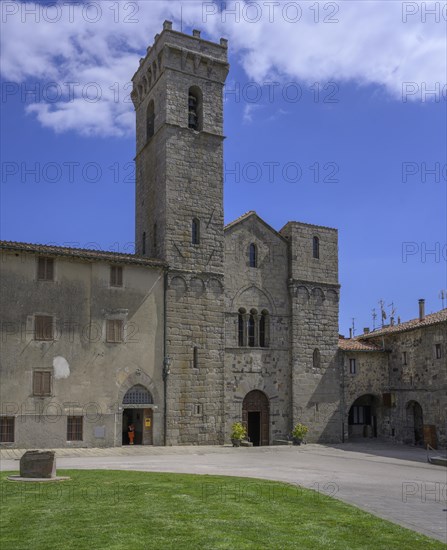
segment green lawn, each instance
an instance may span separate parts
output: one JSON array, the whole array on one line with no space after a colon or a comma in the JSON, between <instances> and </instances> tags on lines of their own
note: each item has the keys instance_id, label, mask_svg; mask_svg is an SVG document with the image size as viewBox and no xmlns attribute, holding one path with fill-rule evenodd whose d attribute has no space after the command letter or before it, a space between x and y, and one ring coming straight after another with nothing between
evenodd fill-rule
<instances>
[{"instance_id":1,"label":"green lawn","mask_svg":"<svg viewBox=\"0 0 447 550\"><path fill-rule=\"evenodd\" d=\"M350 549L445 549L443 544L402 528L319 493L277 482L229 477L109 471L61 471L57 474L71 476L70 480L57 483L22 483L6 481L7 474L1 474L1 531L0 549L5 550L54 550L87 549L91 550L226 549L236 550L241 549Z\"/></svg>"}]
</instances>

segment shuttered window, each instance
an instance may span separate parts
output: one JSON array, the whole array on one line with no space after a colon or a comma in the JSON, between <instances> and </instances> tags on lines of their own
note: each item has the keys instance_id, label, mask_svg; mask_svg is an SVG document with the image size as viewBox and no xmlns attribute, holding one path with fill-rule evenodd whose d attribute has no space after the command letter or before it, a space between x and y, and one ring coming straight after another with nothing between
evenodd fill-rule
<instances>
[{"instance_id":1,"label":"shuttered window","mask_svg":"<svg viewBox=\"0 0 447 550\"><path fill-rule=\"evenodd\" d=\"M67 416L67 441L83 441L83 416Z\"/></svg>"},{"instance_id":2,"label":"shuttered window","mask_svg":"<svg viewBox=\"0 0 447 550\"><path fill-rule=\"evenodd\" d=\"M54 281L54 262L53 258L39 257L38 260L38 280L47 281Z\"/></svg>"},{"instance_id":3,"label":"shuttered window","mask_svg":"<svg viewBox=\"0 0 447 550\"><path fill-rule=\"evenodd\" d=\"M34 339L44 341L51 341L54 339L53 334L53 319L51 316L37 315L35 316L34 333Z\"/></svg>"},{"instance_id":4,"label":"shuttered window","mask_svg":"<svg viewBox=\"0 0 447 550\"><path fill-rule=\"evenodd\" d=\"M33 395L40 396L47 396L51 395L51 387L52 375L51 371L34 371L33 376Z\"/></svg>"},{"instance_id":5,"label":"shuttered window","mask_svg":"<svg viewBox=\"0 0 447 550\"><path fill-rule=\"evenodd\" d=\"M15 417L10 417L2 416L0 419L0 443L10 443L14 442L14 431Z\"/></svg>"},{"instance_id":6,"label":"shuttered window","mask_svg":"<svg viewBox=\"0 0 447 550\"><path fill-rule=\"evenodd\" d=\"M106 327L106 341L110 343L119 343L123 341L123 320L117 319L113 320L107 320Z\"/></svg>"},{"instance_id":7,"label":"shuttered window","mask_svg":"<svg viewBox=\"0 0 447 550\"><path fill-rule=\"evenodd\" d=\"M118 287L122 287L123 285L123 267L121 266L111 266L110 271L110 286Z\"/></svg>"}]
</instances>

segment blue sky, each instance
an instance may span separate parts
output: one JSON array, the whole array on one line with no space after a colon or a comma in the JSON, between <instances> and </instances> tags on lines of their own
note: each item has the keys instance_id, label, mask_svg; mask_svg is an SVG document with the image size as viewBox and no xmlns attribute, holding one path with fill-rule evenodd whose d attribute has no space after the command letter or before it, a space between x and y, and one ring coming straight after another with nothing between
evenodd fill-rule
<instances>
[{"instance_id":1,"label":"blue sky","mask_svg":"<svg viewBox=\"0 0 447 550\"><path fill-rule=\"evenodd\" d=\"M447 288L446 213L446 57L444 20L418 13L405 13L400 2L336 2L338 23L323 23L325 3L321 3L318 24L308 2L298 2L302 18L293 23L294 12L267 14L258 3L259 22L242 2L232 4L240 18L225 16L209 2L130 2L136 12L113 12L114 3L101 2L102 13L74 11L46 12L44 3L26 6L40 14L25 12L23 3L7 2L9 11L2 11L2 123L1 239L129 251L134 237L134 191L132 161L135 152L132 105L126 101L129 81L154 34L160 31L164 19L171 19L179 31L181 13L184 33L198 27L205 38L216 40L225 35L229 40L231 66L225 97L225 223L252 209L278 230L290 219L338 228L341 291L340 332L347 334L354 316L357 334L366 326L372 326L371 312L382 298L387 306L393 302L402 321L417 316L417 299L425 297L427 312L440 309L439 291ZM67 82L79 82L71 98ZM34 86L38 95L23 93ZM424 87L437 93L424 95ZM402 88L409 92L403 102ZM240 171L238 182L232 171Z\"/></svg>"}]
</instances>

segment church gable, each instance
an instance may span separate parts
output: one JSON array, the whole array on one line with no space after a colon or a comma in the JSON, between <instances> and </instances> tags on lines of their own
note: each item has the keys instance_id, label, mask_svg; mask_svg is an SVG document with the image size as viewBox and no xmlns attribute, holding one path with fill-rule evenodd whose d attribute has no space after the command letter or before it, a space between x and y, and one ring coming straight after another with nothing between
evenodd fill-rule
<instances>
[{"instance_id":1,"label":"church gable","mask_svg":"<svg viewBox=\"0 0 447 550\"><path fill-rule=\"evenodd\" d=\"M265 268L280 258L287 262L287 247L286 240L276 231L263 220L253 211L248 213L226 226L225 231L225 247L226 257L231 258L247 268L256 268L260 269Z\"/></svg>"},{"instance_id":2,"label":"church gable","mask_svg":"<svg viewBox=\"0 0 447 550\"><path fill-rule=\"evenodd\" d=\"M267 303L270 313L275 310L286 312L288 298L286 285L288 270L287 241L265 222L254 212L250 212L227 226L225 232L225 282L226 310L229 312L242 306L236 303L243 290L257 288L259 295L268 296ZM257 298L250 307L259 306Z\"/></svg>"}]
</instances>

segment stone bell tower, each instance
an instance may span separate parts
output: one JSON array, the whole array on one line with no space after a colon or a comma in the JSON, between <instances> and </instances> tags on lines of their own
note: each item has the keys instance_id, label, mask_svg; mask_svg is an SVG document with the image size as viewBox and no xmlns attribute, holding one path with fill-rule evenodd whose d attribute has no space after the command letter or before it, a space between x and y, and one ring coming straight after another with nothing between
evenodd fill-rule
<instances>
[{"instance_id":1,"label":"stone bell tower","mask_svg":"<svg viewBox=\"0 0 447 550\"><path fill-rule=\"evenodd\" d=\"M223 88L229 68L227 60L227 41L222 38L218 44L202 39L198 30L191 36L174 31L171 22L165 20L161 34L157 35L133 78L132 98L136 112L136 253L164 260L168 263L166 318L166 353L172 360L166 388L167 397L166 444L210 444L223 442L224 356L224 335L223 272L224 250L223 215Z\"/></svg>"}]
</instances>

